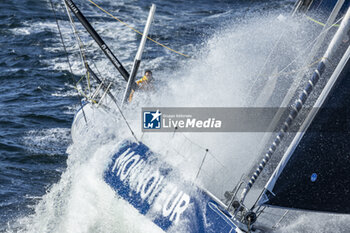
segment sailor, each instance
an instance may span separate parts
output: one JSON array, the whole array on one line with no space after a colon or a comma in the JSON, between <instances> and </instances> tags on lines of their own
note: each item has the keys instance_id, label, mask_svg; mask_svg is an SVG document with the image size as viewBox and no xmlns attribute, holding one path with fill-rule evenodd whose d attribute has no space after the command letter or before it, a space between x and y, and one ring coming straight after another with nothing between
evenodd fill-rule
<instances>
[{"instance_id":1,"label":"sailor","mask_svg":"<svg viewBox=\"0 0 350 233\"><path fill-rule=\"evenodd\" d=\"M145 70L144 76L135 82L137 83L136 88L131 91L129 98L129 102L131 102L133 95L135 91L134 90L136 89L144 91L149 91L153 90L153 86L152 83L154 79L153 80L152 71L150 70Z\"/></svg>"},{"instance_id":2,"label":"sailor","mask_svg":"<svg viewBox=\"0 0 350 233\"><path fill-rule=\"evenodd\" d=\"M152 83L151 83L153 80L152 71L150 70L146 70L144 76L140 79L136 81L136 85L137 84L139 89L148 90L152 89Z\"/></svg>"}]
</instances>

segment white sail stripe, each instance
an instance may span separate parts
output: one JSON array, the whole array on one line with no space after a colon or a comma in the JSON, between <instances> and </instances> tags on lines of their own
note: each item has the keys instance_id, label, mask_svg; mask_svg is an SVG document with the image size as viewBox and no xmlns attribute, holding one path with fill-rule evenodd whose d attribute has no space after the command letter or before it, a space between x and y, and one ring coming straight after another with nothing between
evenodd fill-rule
<instances>
[{"instance_id":1,"label":"white sail stripe","mask_svg":"<svg viewBox=\"0 0 350 233\"><path fill-rule=\"evenodd\" d=\"M307 98L308 96L308 94L306 90L304 88L303 92L306 96Z\"/></svg>"},{"instance_id":2,"label":"white sail stripe","mask_svg":"<svg viewBox=\"0 0 350 233\"><path fill-rule=\"evenodd\" d=\"M320 79L321 76L318 69L316 69L315 72L318 76Z\"/></svg>"},{"instance_id":3,"label":"white sail stripe","mask_svg":"<svg viewBox=\"0 0 350 233\"><path fill-rule=\"evenodd\" d=\"M301 99L300 98L296 101L299 102L302 106L303 104L303 103Z\"/></svg>"},{"instance_id":4,"label":"white sail stripe","mask_svg":"<svg viewBox=\"0 0 350 233\"><path fill-rule=\"evenodd\" d=\"M308 81L309 83L312 87L313 89L314 85L313 82L310 80Z\"/></svg>"}]
</instances>

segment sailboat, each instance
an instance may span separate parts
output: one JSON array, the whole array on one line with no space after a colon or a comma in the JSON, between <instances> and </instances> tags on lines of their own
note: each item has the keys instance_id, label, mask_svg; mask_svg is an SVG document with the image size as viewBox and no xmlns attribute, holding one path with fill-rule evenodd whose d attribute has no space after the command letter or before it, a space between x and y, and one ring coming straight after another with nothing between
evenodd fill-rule
<instances>
[{"instance_id":1,"label":"sailboat","mask_svg":"<svg viewBox=\"0 0 350 233\"><path fill-rule=\"evenodd\" d=\"M133 137L121 141L114 152L102 178L115 192L117 198L121 198L127 202L143 216L164 232L237 232L263 232L274 229L262 225L259 221L266 207L347 214L350 214L350 181L349 177L350 157L347 141L350 132L347 107L349 103L350 83L347 77L350 69L350 50L349 43L350 21L350 1L297 0L292 15L306 17L314 23L322 24L322 29L315 43L310 57L322 56L313 73L300 73L302 88L296 89L290 94L296 98L286 98L289 106L287 116L282 113L278 122L282 122L280 129L272 139L271 145L267 144L263 158L249 180L240 182L224 201L220 199L204 188L190 182L184 181L176 170L165 162L135 135L130 128ZM87 71L99 84L92 96L100 98L98 102L91 101L87 98L82 102L82 106L76 114L72 126L73 139L84 133L87 122L92 121L94 112L101 111L111 115L118 114L128 123L121 109L132 89L135 89L135 77L141 61L142 52L155 9L155 5L151 9L136 58L130 74L124 67L87 20L77 6L72 0L63 0L70 18L74 15L86 29L127 83L123 100L117 100L110 90L110 84L100 79L86 61L84 65ZM293 136L278 165L265 185L261 193L252 206L248 206L246 198L260 175L287 135L291 127L299 127L298 131ZM322 12L322 16L328 15L325 25L318 19L313 18L314 12ZM305 108L306 104L314 106L312 108ZM320 85L319 92L313 91ZM326 35L332 39L326 41ZM303 121L297 121L301 115ZM302 123L296 126L295 122Z\"/></svg>"}]
</instances>

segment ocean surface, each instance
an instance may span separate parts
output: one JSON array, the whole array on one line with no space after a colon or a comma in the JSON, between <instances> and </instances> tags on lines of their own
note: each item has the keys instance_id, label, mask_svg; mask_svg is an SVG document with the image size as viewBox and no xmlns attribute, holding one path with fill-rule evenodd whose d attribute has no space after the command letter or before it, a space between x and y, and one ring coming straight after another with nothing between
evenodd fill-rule
<instances>
[{"instance_id":1,"label":"ocean surface","mask_svg":"<svg viewBox=\"0 0 350 233\"><path fill-rule=\"evenodd\" d=\"M100 196L98 192L79 187L74 177L87 155L82 147L98 148L99 142L87 138L73 144L70 129L75 112L79 107L81 98L75 89L76 82L83 75L83 71L77 45L61 1L53 0L54 12L48 0L1 0L0 5L0 149L0 232L139 232L136 228L128 229L127 222L119 221L110 229L111 218L106 223L102 217L96 217L99 212L104 212L103 205L96 205L91 210L98 213L92 216L73 211L81 203L75 201L90 195L86 200L91 200ZM135 1L95 0L98 4L125 22L130 26L142 31L151 2L158 6L150 34L152 38L190 57L179 55L148 41L140 71L150 68L163 86L169 86L168 92L159 96L167 101L156 100L147 104L153 104L185 106L189 101L195 106L207 103L212 106L234 106L242 101L247 85L241 77L252 77L259 72L258 66L263 64L273 41L277 40L284 27L274 23L279 14L289 15L295 1L289 0L235 0L199 0L195 1L175 0ZM126 68L130 70L140 38L134 31L104 13L88 1L75 0L76 4L91 22ZM346 231L350 219L344 216L310 215L295 217L293 223L282 228L277 232L329 232L329 225L335 227L335 232ZM88 59L93 60L101 75L110 80L116 80L115 91L121 92L125 85L121 78L77 22L78 29L86 46ZM213 147L226 148L222 160L231 160L231 147L225 145L219 138ZM59 24L72 67L73 75L70 71L57 27L55 13ZM240 166L249 168L256 157L253 156L241 161ZM207 137L196 135L195 140L212 143ZM236 82L227 79L232 73L237 74ZM237 170L233 175L237 177L246 170ZM121 206L118 212L130 213ZM125 133L120 132L118 137L123 138ZM205 80L215 80L214 84ZM87 169L94 169L88 164Z\"/></svg>"}]
</instances>

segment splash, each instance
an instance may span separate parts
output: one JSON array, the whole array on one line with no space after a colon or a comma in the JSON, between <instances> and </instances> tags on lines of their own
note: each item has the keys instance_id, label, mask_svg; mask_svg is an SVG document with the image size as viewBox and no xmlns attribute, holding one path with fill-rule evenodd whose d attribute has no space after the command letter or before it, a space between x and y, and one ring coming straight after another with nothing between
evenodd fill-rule
<instances>
[{"instance_id":1,"label":"splash","mask_svg":"<svg viewBox=\"0 0 350 233\"><path fill-rule=\"evenodd\" d=\"M158 92L135 95L135 104L125 109L125 113L137 136L164 160L181 171L186 179L197 183L205 187L222 199L225 189L230 191L261 153L262 133L237 133L197 134L193 133L179 134L152 134L142 135L140 131L140 108L161 106L170 107L247 107L257 96L264 95L266 101L259 103L263 106L269 106L269 97L273 92L281 102L285 93L293 83L293 75L284 75L282 84L278 88L264 89L275 82L271 77L274 70L280 70L301 54L309 38L300 39L305 33L298 23L280 21L275 14L251 19L238 25L228 26L215 33L204 45L197 58L187 61L175 70L164 70L156 76L159 81ZM120 140L130 137L130 132L118 114L111 115L96 111L83 135L77 135L73 143L68 149L67 168L58 183L53 185L35 208L35 214L19 219L13 231L36 232L161 232L158 228L123 200L117 197L114 192L103 180L103 174ZM276 59L272 68L266 68L265 62L284 32L289 36L275 53L281 57L293 57L289 60ZM203 165L200 175L196 177L206 149L211 153ZM293 224L283 228L286 233L297 227ZM260 89L267 92L257 95L254 90ZM300 58L294 68L299 69L298 65L303 63ZM308 232L309 228L296 228L298 230ZM100 66L106 64L102 61L98 61ZM106 70L111 75L115 71Z\"/></svg>"},{"instance_id":2,"label":"splash","mask_svg":"<svg viewBox=\"0 0 350 233\"><path fill-rule=\"evenodd\" d=\"M23 140L24 144L32 153L37 154L55 155L64 153L64 149L65 145L69 144L71 140L70 133L69 129L63 128L52 128L50 129L45 129L37 131L38 130L31 130L24 136Z\"/></svg>"}]
</instances>

